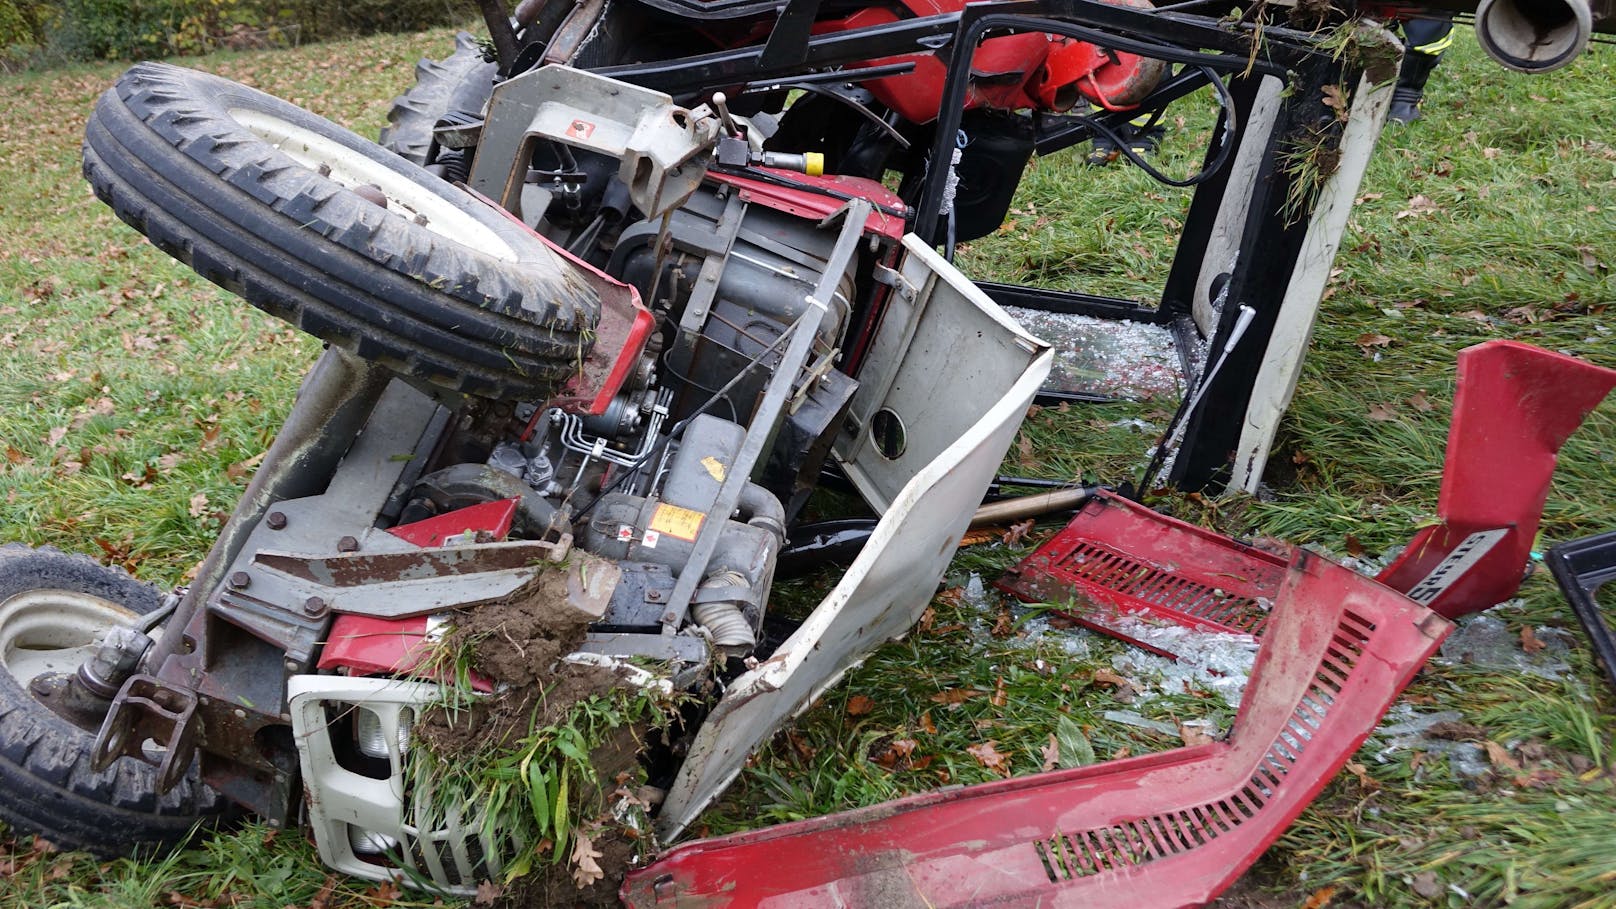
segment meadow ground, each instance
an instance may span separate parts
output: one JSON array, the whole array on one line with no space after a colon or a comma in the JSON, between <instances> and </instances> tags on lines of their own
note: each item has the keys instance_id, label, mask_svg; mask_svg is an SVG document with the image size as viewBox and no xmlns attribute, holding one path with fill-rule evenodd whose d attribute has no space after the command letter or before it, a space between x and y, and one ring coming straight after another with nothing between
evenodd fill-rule
<instances>
[{"instance_id":1,"label":"meadow ground","mask_svg":"<svg viewBox=\"0 0 1616 909\"><path fill-rule=\"evenodd\" d=\"M1265 499L1167 500L1174 513L1236 534L1286 539L1337 557L1384 558L1434 515L1457 350L1489 338L1512 337L1616 367L1609 306L1616 301L1616 56L1604 46L1552 76L1525 78L1487 63L1464 31L1431 86L1423 122L1387 131L1359 198L1295 402L1283 426ZM117 221L78 177L84 117L121 67L97 65L0 78L0 239L0 538L87 552L161 585L180 584L210 543L285 412L318 344L213 288ZM1570 641L1559 670L1538 674L1439 658L1424 670L1394 708L1393 722L1453 711L1453 738L1392 748L1379 736L1262 859L1229 905L1616 907L1616 782L1611 775L1616 704L1547 572L1537 572L1514 602L1498 607L1504 660L1527 659L1520 636ZM1178 737L1104 718L1119 709L1169 724L1200 717L1226 729L1234 711L1221 700L1179 690L1126 703L1095 672L1130 673L1146 688L1150 671L1106 639L1047 629L1035 617L992 632L1000 608L965 592L1024 554L1052 525L1013 545L996 542L963 550L922 628L879 651L765 749L701 826L716 833L878 802L904 793L1039 769L1052 733L1069 762L1174 747ZM155 860L105 862L0 835L0 904L35 907L197 905L344 907L432 904L433 900L328 875L303 837L251 825ZM1146 296L1161 280L1188 197L1128 167L1094 171L1060 158L1035 162L1005 229L961 253L968 274ZM447 53L450 31L182 60L255 85L373 136L420 56ZM1171 405L1150 402L1037 413L1012 451L1013 472L1117 482L1136 474ZM1545 514L1542 545L1616 528L1616 403L1606 402L1565 449ZM1160 157L1169 172L1193 169L1208 115L1187 101ZM779 592L786 610L814 602L829 580L820 576Z\"/></svg>"}]
</instances>

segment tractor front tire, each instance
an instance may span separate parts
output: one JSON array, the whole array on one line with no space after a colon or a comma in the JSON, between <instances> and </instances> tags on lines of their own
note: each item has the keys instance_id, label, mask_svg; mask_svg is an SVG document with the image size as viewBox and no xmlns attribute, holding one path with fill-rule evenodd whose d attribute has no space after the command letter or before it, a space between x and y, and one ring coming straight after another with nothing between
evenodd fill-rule
<instances>
[{"instance_id":1,"label":"tractor front tire","mask_svg":"<svg viewBox=\"0 0 1616 909\"><path fill-rule=\"evenodd\" d=\"M351 132L283 100L222 78L166 64L144 62L128 70L98 102L86 128L83 171L98 196L153 243L207 279L316 337L438 388L491 398L547 399L575 372L587 352L599 311L599 298L581 271L504 212Z\"/></svg>"},{"instance_id":2,"label":"tractor front tire","mask_svg":"<svg viewBox=\"0 0 1616 909\"><path fill-rule=\"evenodd\" d=\"M200 782L195 766L168 794L156 794L156 767L125 757L101 773L90 770L90 749L95 736L51 711L31 695L30 682L42 673L73 672L93 652L107 628L128 622L159 607L158 590L82 556L12 544L0 547L0 819L19 832L40 835L58 847L112 856L168 847L185 840L195 827L213 824L226 812L226 802Z\"/></svg>"}]
</instances>

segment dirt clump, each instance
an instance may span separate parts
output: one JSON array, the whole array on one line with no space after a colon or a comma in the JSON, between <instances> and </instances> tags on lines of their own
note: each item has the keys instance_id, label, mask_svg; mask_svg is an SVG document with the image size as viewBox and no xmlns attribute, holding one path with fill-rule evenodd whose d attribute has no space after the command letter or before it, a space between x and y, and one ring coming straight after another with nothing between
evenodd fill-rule
<instances>
[{"instance_id":1,"label":"dirt clump","mask_svg":"<svg viewBox=\"0 0 1616 909\"><path fill-rule=\"evenodd\" d=\"M558 564L505 601L459 611L441 645L450 653L466 653L473 678L494 689L478 698L462 700L456 707L436 706L422 712L415 729L420 741L438 760L468 766L494 751L519 747L534 730L566 724L575 703L634 683L612 666L565 661L583 643L592 615L573 604L579 601L578 574ZM562 861L549 863L550 840L538 844L539 855L530 872L506 884L485 883L478 905L499 907L562 906L616 906L624 876L638 855L649 852L648 833L620 820L615 808L628 798L644 808L631 791L650 724L640 721L616 727L588 753L596 782L574 778L570 802L586 811L578 824L584 840L568 842ZM606 805L597 816L589 806Z\"/></svg>"}]
</instances>

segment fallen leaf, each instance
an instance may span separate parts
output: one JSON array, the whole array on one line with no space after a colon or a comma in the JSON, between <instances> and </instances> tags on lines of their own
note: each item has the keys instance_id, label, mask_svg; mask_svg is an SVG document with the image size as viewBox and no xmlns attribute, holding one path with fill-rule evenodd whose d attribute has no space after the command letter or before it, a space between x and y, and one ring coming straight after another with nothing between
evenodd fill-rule
<instances>
[{"instance_id":1,"label":"fallen leaf","mask_svg":"<svg viewBox=\"0 0 1616 909\"><path fill-rule=\"evenodd\" d=\"M1356 778L1361 788L1372 791L1381 788L1381 784L1368 774L1366 767L1360 763L1353 762L1345 765L1345 769Z\"/></svg>"},{"instance_id":2,"label":"fallen leaf","mask_svg":"<svg viewBox=\"0 0 1616 909\"><path fill-rule=\"evenodd\" d=\"M990 633L992 637L1000 639L1009 637L1015 632L1015 622L1008 606L1001 604L995 616L995 620Z\"/></svg>"},{"instance_id":3,"label":"fallen leaf","mask_svg":"<svg viewBox=\"0 0 1616 909\"><path fill-rule=\"evenodd\" d=\"M208 505L208 496L204 493L197 493L189 500L189 512L192 517L200 518L206 513Z\"/></svg>"},{"instance_id":4,"label":"fallen leaf","mask_svg":"<svg viewBox=\"0 0 1616 909\"><path fill-rule=\"evenodd\" d=\"M1397 413L1395 409L1392 405L1384 403L1378 403L1371 406L1366 416L1371 420L1382 422L1387 422L1397 419Z\"/></svg>"},{"instance_id":5,"label":"fallen leaf","mask_svg":"<svg viewBox=\"0 0 1616 909\"><path fill-rule=\"evenodd\" d=\"M1003 527L985 527L968 530L960 542L960 547L967 547L1000 540L1004 532Z\"/></svg>"},{"instance_id":6,"label":"fallen leaf","mask_svg":"<svg viewBox=\"0 0 1616 909\"><path fill-rule=\"evenodd\" d=\"M930 711L925 711L920 715L919 724L921 729L928 734L936 735L937 728L931 716Z\"/></svg>"},{"instance_id":7,"label":"fallen leaf","mask_svg":"<svg viewBox=\"0 0 1616 909\"><path fill-rule=\"evenodd\" d=\"M899 738L891 741L881 753L873 758L874 762L883 767L890 770L908 769L912 766L909 759L918 746L916 740Z\"/></svg>"},{"instance_id":8,"label":"fallen leaf","mask_svg":"<svg viewBox=\"0 0 1616 909\"><path fill-rule=\"evenodd\" d=\"M1597 275L1601 265L1595 254L1594 248L1589 245L1580 245L1575 248L1579 254L1582 265L1587 272L1592 275Z\"/></svg>"},{"instance_id":9,"label":"fallen leaf","mask_svg":"<svg viewBox=\"0 0 1616 909\"><path fill-rule=\"evenodd\" d=\"M1498 158L1503 151L1499 148L1495 147L1486 147L1482 149L1482 154L1484 158L1489 160Z\"/></svg>"},{"instance_id":10,"label":"fallen leaf","mask_svg":"<svg viewBox=\"0 0 1616 909\"><path fill-rule=\"evenodd\" d=\"M1323 909L1331 903L1338 888L1332 885L1321 888L1313 892L1299 909Z\"/></svg>"},{"instance_id":11,"label":"fallen leaf","mask_svg":"<svg viewBox=\"0 0 1616 909\"><path fill-rule=\"evenodd\" d=\"M1505 747L1493 741L1489 740L1483 743L1490 762L1495 768L1518 772L1523 768L1520 762L1513 758Z\"/></svg>"},{"instance_id":12,"label":"fallen leaf","mask_svg":"<svg viewBox=\"0 0 1616 909\"><path fill-rule=\"evenodd\" d=\"M402 894L402 890L396 882L390 880L376 883L361 894L361 898L376 906L388 906L398 901Z\"/></svg>"},{"instance_id":13,"label":"fallen leaf","mask_svg":"<svg viewBox=\"0 0 1616 909\"><path fill-rule=\"evenodd\" d=\"M1007 705L1008 701L1008 695L1003 676L998 676L995 690L989 702L995 707L1003 707Z\"/></svg>"},{"instance_id":14,"label":"fallen leaf","mask_svg":"<svg viewBox=\"0 0 1616 909\"><path fill-rule=\"evenodd\" d=\"M239 480L264 460L267 451L245 460L229 465L226 470L226 475L232 480Z\"/></svg>"},{"instance_id":15,"label":"fallen leaf","mask_svg":"<svg viewBox=\"0 0 1616 909\"><path fill-rule=\"evenodd\" d=\"M1355 342L1359 347L1387 347L1392 344L1393 340L1392 338L1383 334L1375 333L1366 333L1360 335Z\"/></svg>"},{"instance_id":16,"label":"fallen leaf","mask_svg":"<svg viewBox=\"0 0 1616 909\"><path fill-rule=\"evenodd\" d=\"M1036 521L1030 519L1014 524L1003 534L1002 541L1005 545L1019 545L1033 529Z\"/></svg>"},{"instance_id":17,"label":"fallen leaf","mask_svg":"<svg viewBox=\"0 0 1616 909\"><path fill-rule=\"evenodd\" d=\"M928 606L923 610L920 618L917 623L917 631L921 634L925 634L931 631L935 622L936 615L934 607Z\"/></svg>"},{"instance_id":18,"label":"fallen leaf","mask_svg":"<svg viewBox=\"0 0 1616 909\"><path fill-rule=\"evenodd\" d=\"M1412 889L1419 895L1427 899L1435 899L1445 893L1445 888L1438 880L1436 874L1431 871L1425 871L1414 876L1411 883Z\"/></svg>"},{"instance_id":19,"label":"fallen leaf","mask_svg":"<svg viewBox=\"0 0 1616 909\"><path fill-rule=\"evenodd\" d=\"M473 900L474 904L491 904L504 893L504 887L490 880L485 880L478 883Z\"/></svg>"},{"instance_id":20,"label":"fallen leaf","mask_svg":"<svg viewBox=\"0 0 1616 909\"><path fill-rule=\"evenodd\" d=\"M1346 122L1348 118L1348 110L1349 106L1339 86L1331 85L1326 85L1321 90L1323 105L1335 111L1337 120L1341 122Z\"/></svg>"},{"instance_id":21,"label":"fallen leaf","mask_svg":"<svg viewBox=\"0 0 1616 909\"><path fill-rule=\"evenodd\" d=\"M1430 401L1423 389L1418 391L1409 399L1408 404L1415 410L1422 413L1429 412L1434 409L1434 405Z\"/></svg>"},{"instance_id":22,"label":"fallen leaf","mask_svg":"<svg viewBox=\"0 0 1616 909\"><path fill-rule=\"evenodd\" d=\"M947 705L957 705L971 698L980 696L982 692L969 689L948 689L936 693L930 696L931 702Z\"/></svg>"},{"instance_id":23,"label":"fallen leaf","mask_svg":"<svg viewBox=\"0 0 1616 909\"><path fill-rule=\"evenodd\" d=\"M807 743L806 739L794 730L788 730L787 739L792 748L798 756L801 762L806 763L816 756L817 751Z\"/></svg>"},{"instance_id":24,"label":"fallen leaf","mask_svg":"<svg viewBox=\"0 0 1616 909\"><path fill-rule=\"evenodd\" d=\"M590 838L581 833L574 833L575 841L570 860L574 867L572 874L578 889L590 886L604 877L604 872L596 860L604 855L595 848Z\"/></svg>"},{"instance_id":25,"label":"fallen leaf","mask_svg":"<svg viewBox=\"0 0 1616 909\"><path fill-rule=\"evenodd\" d=\"M982 765L987 769L1005 776L1010 776L1009 758L996 749L996 740L990 739L984 742L966 747L966 751Z\"/></svg>"},{"instance_id":26,"label":"fallen leaf","mask_svg":"<svg viewBox=\"0 0 1616 909\"><path fill-rule=\"evenodd\" d=\"M1535 654L1545 649L1547 645L1538 639L1531 625L1523 625L1520 632L1522 650L1528 654Z\"/></svg>"},{"instance_id":27,"label":"fallen leaf","mask_svg":"<svg viewBox=\"0 0 1616 909\"><path fill-rule=\"evenodd\" d=\"M1207 726L1202 722L1186 722L1180 724L1178 728L1179 736L1187 747L1214 743L1215 739L1210 733Z\"/></svg>"},{"instance_id":28,"label":"fallen leaf","mask_svg":"<svg viewBox=\"0 0 1616 909\"><path fill-rule=\"evenodd\" d=\"M862 694L850 697L847 702L846 711L849 716L856 717L867 715L873 711L875 704L872 698Z\"/></svg>"},{"instance_id":29,"label":"fallen leaf","mask_svg":"<svg viewBox=\"0 0 1616 909\"><path fill-rule=\"evenodd\" d=\"M1041 770L1047 772L1056 769L1060 766L1060 748L1058 740L1054 733L1050 733L1047 741L1041 748L1041 755L1043 759Z\"/></svg>"},{"instance_id":30,"label":"fallen leaf","mask_svg":"<svg viewBox=\"0 0 1616 909\"><path fill-rule=\"evenodd\" d=\"M1095 670L1092 675L1092 681L1098 684L1108 684L1119 688L1126 687L1135 687L1131 681L1109 669L1103 667Z\"/></svg>"},{"instance_id":31,"label":"fallen leaf","mask_svg":"<svg viewBox=\"0 0 1616 909\"><path fill-rule=\"evenodd\" d=\"M13 446L8 445L5 452L6 459L13 464L21 464L28 460L25 453Z\"/></svg>"},{"instance_id":32,"label":"fallen leaf","mask_svg":"<svg viewBox=\"0 0 1616 909\"><path fill-rule=\"evenodd\" d=\"M331 899L337 887L338 879L336 875L328 874L315 896L311 900L309 909L328 909L331 903Z\"/></svg>"},{"instance_id":33,"label":"fallen leaf","mask_svg":"<svg viewBox=\"0 0 1616 909\"><path fill-rule=\"evenodd\" d=\"M1036 464L1033 439L1026 433L1022 433L1017 441L1018 459L1022 466L1032 466Z\"/></svg>"},{"instance_id":34,"label":"fallen leaf","mask_svg":"<svg viewBox=\"0 0 1616 909\"><path fill-rule=\"evenodd\" d=\"M1355 558L1360 558L1365 554L1365 549L1362 543L1355 535L1349 533L1345 535L1345 548L1349 555Z\"/></svg>"}]
</instances>

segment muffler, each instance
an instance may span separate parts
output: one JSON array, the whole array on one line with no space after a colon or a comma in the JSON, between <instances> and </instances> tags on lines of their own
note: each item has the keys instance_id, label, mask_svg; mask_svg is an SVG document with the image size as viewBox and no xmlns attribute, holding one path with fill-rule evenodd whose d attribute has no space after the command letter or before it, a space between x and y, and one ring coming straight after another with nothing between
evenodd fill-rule
<instances>
[{"instance_id":1,"label":"muffler","mask_svg":"<svg viewBox=\"0 0 1616 909\"><path fill-rule=\"evenodd\" d=\"M1525 73L1544 73L1563 67L1586 49L1594 29L1594 17L1589 0L1482 0L1476 8L1474 28L1479 43L1487 55L1506 68Z\"/></svg>"}]
</instances>

